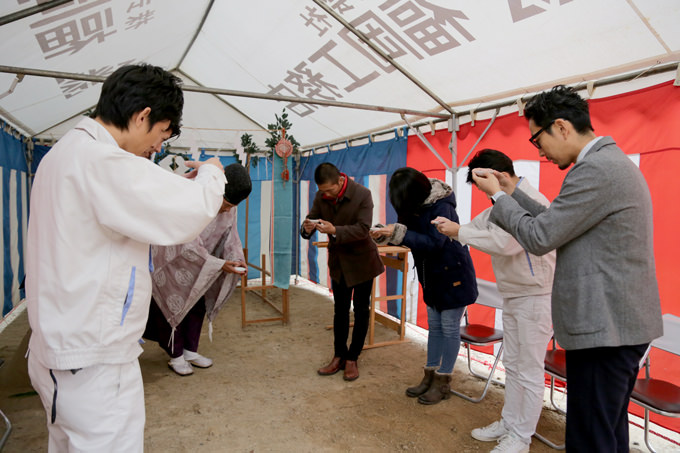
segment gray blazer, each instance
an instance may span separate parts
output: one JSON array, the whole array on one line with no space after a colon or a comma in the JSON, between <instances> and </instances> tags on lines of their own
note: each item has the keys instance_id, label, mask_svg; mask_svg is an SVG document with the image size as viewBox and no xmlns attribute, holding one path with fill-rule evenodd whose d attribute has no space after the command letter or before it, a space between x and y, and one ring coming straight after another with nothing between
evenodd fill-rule
<instances>
[{"instance_id":1,"label":"gray blazer","mask_svg":"<svg viewBox=\"0 0 680 453\"><path fill-rule=\"evenodd\" d=\"M492 209L490 220L514 236L523 247L538 256L557 248L557 260L552 295L552 310L555 338L564 349L571 349L644 344L662 335L663 329L653 250L653 222L651 197L643 175L609 136L598 140L584 158L570 169L565 178L559 194L548 208L536 202L517 188L511 196L501 196Z\"/></svg>"}]
</instances>

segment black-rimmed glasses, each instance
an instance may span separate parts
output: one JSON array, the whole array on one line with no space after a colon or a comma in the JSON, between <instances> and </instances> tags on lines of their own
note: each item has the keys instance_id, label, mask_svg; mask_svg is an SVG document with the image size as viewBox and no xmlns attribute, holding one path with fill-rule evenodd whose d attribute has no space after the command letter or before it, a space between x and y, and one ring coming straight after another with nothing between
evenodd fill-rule
<instances>
[{"instance_id":1,"label":"black-rimmed glasses","mask_svg":"<svg viewBox=\"0 0 680 453\"><path fill-rule=\"evenodd\" d=\"M541 133L542 133L547 130L551 127L555 120L552 120L545 126L540 129L529 138L530 143L536 147L537 149L541 149L541 145L540 144L537 140Z\"/></svg>"}]
</instances>

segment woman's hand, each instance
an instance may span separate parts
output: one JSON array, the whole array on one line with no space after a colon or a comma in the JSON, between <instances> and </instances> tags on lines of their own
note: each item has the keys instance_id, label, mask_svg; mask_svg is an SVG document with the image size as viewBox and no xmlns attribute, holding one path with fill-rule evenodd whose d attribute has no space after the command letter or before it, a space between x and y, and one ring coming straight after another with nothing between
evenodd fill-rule
<instances>
[{"instance_id":1,"label":"woman's hand","mask_svg":"<svg viewBox=\"0 0 680 453\"><path fill-rule=\"evenodd\" d=\"M369 230L369 235L374 239L378 239L382 237L392 237L394 230L394 224L390 224L383 227L374 227Z\"/></svg>"}]
</instances>

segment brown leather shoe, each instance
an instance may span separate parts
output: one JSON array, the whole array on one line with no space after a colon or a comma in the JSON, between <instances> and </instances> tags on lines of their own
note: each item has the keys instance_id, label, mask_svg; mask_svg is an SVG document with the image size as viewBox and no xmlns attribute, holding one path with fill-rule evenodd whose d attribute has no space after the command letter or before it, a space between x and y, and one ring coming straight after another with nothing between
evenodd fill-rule
<instances>
[{"instance_id":1,"label":"brown leather shoe","mask_svg":"<svg viewBox=\"0 0 680 453\"><path fill-rule=\"evenodd\" d=\"M333 357L330 363L326 366L317 370L318 374L324 376L328 375L332 375L336 373L340 370L345 370L345 360L338 357Z\"/></svg>"},{"instance_id":2,"label":"brown leather shoe","mask_svg":"<svg viewBox=\"0 0 680 453\"><path fill-rule=\"evenodd\" d=\"M347 381L351 381L355 380L359 377L359 373L357 363L357 361L347 360L345 364L343 379Z\"/></svg>"}]
</instances>

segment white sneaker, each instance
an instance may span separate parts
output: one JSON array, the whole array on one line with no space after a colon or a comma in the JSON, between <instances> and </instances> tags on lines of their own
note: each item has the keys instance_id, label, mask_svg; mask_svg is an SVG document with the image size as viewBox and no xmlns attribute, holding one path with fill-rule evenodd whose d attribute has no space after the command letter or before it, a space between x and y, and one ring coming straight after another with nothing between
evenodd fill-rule
<instances>
[{"instance_id":1,"label":"white sneaker","mask_svg":"<svg viewBox=\"0 0 680 453\"><path fill-rule=\"evenodd\" d=\"M183 356L179 356L179 357L171 359L168 363L168 365L173 371L179 375L184 376L193 374L193 369L190 363L185 360Z\"/></svg>"},{"instance_id":2,"label":"white sneaker","mask_svg":"<svg viewBox=\"0 0 680 453\"><path fill-rule=\"evenodd\" d=\"M530 449L529 444L525 443L522 439L512 432L510 432L498 440L498 445L490 453L529 453Z\"/></svg>"},{"instance_id":3,"label":"white sneaker","mask_svg":"<svg viewBox=\"0 0 680 453\"><path fill-rule=\"evenodd\" d=\"M505 435L509 432L505 427L502 420L497 421L489 425L481 428L476 428L471 431L471 435L474 439L482 441L495 441L499 439Z\"/></svg>"},{"instance_id":4,"label":"white sneaker","mask_svg":"<svg viewBox=\"0 0 680 453\"><path fill-rule=\"evenodd\" d=\"M197 367L202 368L207 368L213 365L212 359L203 356L195 352L184 350L183 353L183 358L188 362Z\"/></svg>"}]
</instances>

